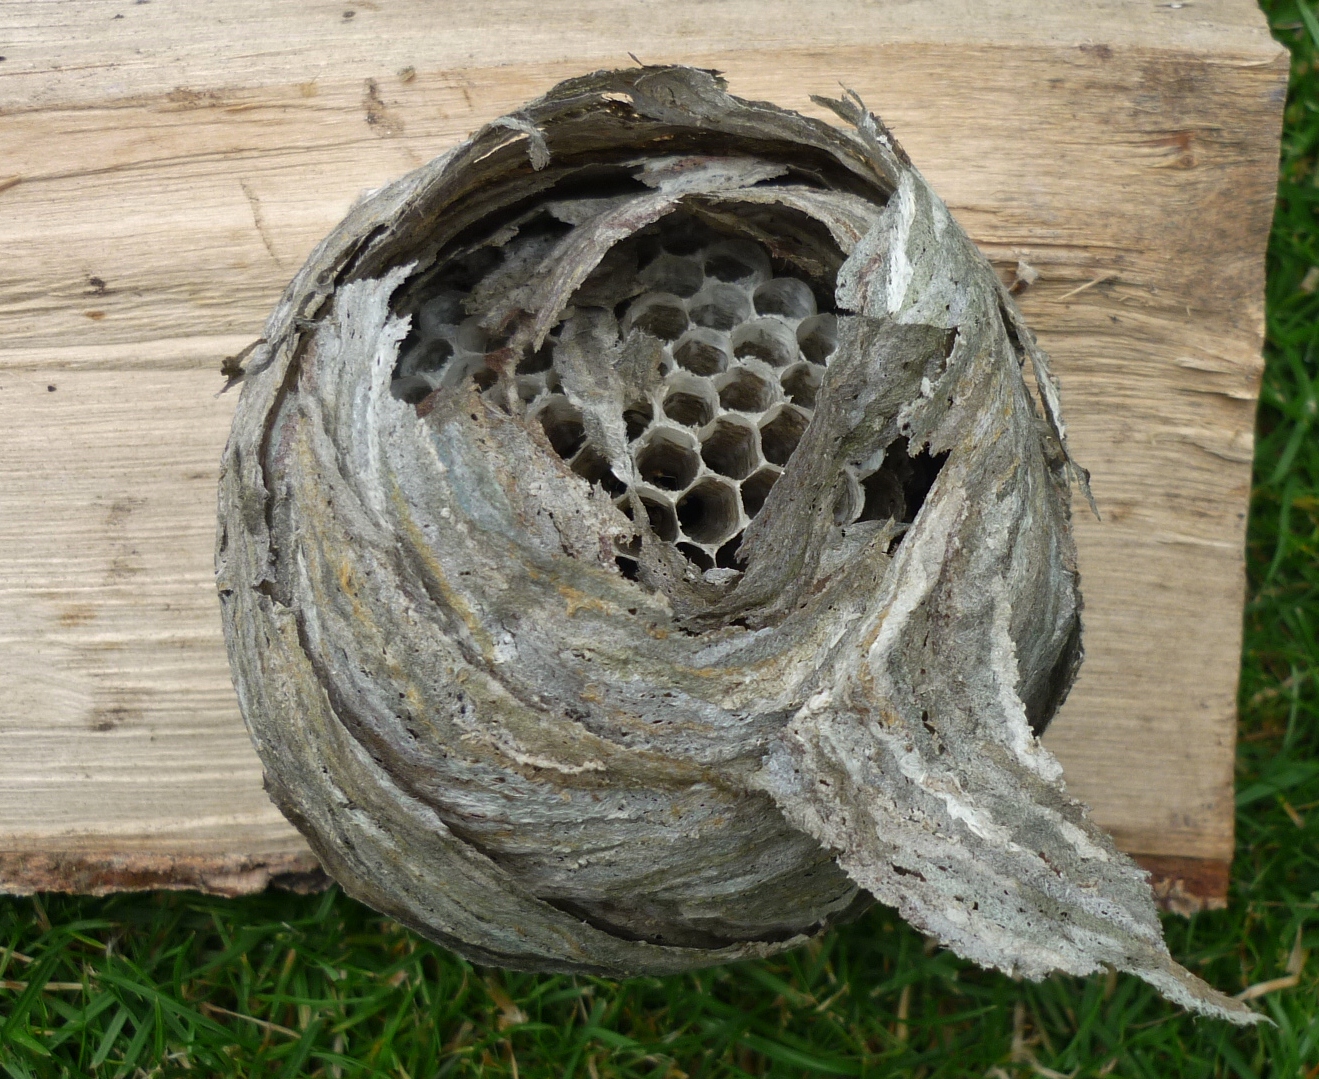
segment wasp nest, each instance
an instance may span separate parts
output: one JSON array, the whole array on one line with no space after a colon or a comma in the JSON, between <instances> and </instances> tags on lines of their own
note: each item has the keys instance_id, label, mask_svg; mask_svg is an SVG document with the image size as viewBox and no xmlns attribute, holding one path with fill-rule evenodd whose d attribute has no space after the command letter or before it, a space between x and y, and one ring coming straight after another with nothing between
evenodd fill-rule
<instances>
[{"instance_id":1,"label":"wasp nest","mask_svg":"<svg viewBox=\"0 0 1319 1079\"><path fill-rule=\"evenodd\" d=\"M573 80L359 204L289 286L250 365L221 477L218 579L234 680L274 798L348 892L477 961L530 969L665 973L787 949L881 899L965 957L1029 977L1118 966L1195 1009L1247 1021L1255 1016L1177 967L1166 952L1145 877L1064 793L1059 765L1037 739L1067 692L1080 660L1079 597L1068 509L1070 465L1046 360L990 268L878 121L853 100L832 103L849 130L727 95L712 72L645 67Z\"/></svg>"},{"instance_id":2,"label":"wasp nest","mask_svg":"<svg viewBox=\"0 0 1319 1079\"><path fill-rule=\"evenodd\" d=\"M655 539L672 544L695 566L714 583L732 583L746 566L739 549L746 526L756 518L810 423L826 367L839 342L833 278L813 283L792 263L776 274L772 252L763 242L723 235L699 219L677 210L623 242L614 258L627 266L609 284L622 297L605 317L598 301L584 313L569 312L536 350L519 353L512 379L525 414L538 420L552 449L575 473L612 495L617 508L631 520L640 508ZM419 405L433 392L473 382L496 408L508 390L499 383L499 365L508 361L494 348L483 310L468 314L472 293L507 264L538 264L571 229L547 212L523 225L515 239L448 266L419 290L411 329L390 388L395 397ZM603 317L614 320L616 342L646 349L647 375L621 401L626 445L604 434L606 417L618 419L618 408L599 410L564 389L564 360L556 367L555 349L587 332ZM901 436L868 471L845 464L835 517L840 526L862 521L910 523L938 468L926 453L914 468ZM626 577L638 579L640 535L620 543L615 561Z\"/></svg>"}]
</instances>

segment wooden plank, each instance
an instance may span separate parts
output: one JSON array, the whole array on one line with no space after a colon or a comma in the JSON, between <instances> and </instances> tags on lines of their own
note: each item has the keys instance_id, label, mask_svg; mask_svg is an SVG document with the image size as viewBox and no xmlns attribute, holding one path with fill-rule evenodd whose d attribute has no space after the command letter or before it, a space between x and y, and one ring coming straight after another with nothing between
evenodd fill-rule
<instances>
[{"instance_id":1,"label":"wooden plank","mask_svg":"<svg viewBox=\"0 0 1319 1079\"><path fill-rule=\"evenodd\" d=\"M724 0L716 8L703 0L670 0L662 6L613 0L560 0L549 17L544 0L349 0L331 4L313 0L231 0L222 6L160 0L144 5L122 0L8 0L3 17L5 66L0 73L0 96L11 109L180 93L201 95L236 86L294 86L319 78L380 78L405 68L443 73L475 94L492 80L471 78L471 73L493 68L526 68L561 61L575 68L622 65L636 51L647 63L747 53L773 58L785 50L831 51L856 45L934 43L954 50L961 45L1085 47L1101 54L1105 47L1148 46L1195 55L1248 55L1258 62L1276 62L1278 51L1257 8L1246 0L1088 0L1082 11L1068 0L928 0L812 0L807 20L800 0ZM853 72L824 56L818 68L832 83Z\"/></svg>"},{"instance_id":2,"label":"wooden plank","mask_svg":"<svg viewBox=\"0 0 1319 1079\"><path fill-rule=\"evenodd\" d=\"M571 73L626 61L626 52L723 68L735 92L818 113L806 97L846 82L882 114L963 223L1006 275L1023 257L1043 274L1020 300L1061 375L1074 450L1093 473L1103 521L1077 511L1089 655L1076 691L1048 736L1076 792L1125 848L1147 858L1181 905L1221 894L1232 843L1231 776L1251 436L1262 330L1262 254L1270 216L1286 59L1247 0L1216 0L1184 8L1122 0L1092 5L828 0L804 30L796 0L675 0L664 7L572 0L548 28L541 4L235 3L214 14L169 0L124 6L97 2L8 4L0 99L0 415L7 436L0 486L0 888L178 886L237 892L313 868L301 840L266 801L228 681L211 578L215 470L234 401L217 395L219 362L251 340L289 276L362 190L380 185Z\"/></svg>"}]
</instances>

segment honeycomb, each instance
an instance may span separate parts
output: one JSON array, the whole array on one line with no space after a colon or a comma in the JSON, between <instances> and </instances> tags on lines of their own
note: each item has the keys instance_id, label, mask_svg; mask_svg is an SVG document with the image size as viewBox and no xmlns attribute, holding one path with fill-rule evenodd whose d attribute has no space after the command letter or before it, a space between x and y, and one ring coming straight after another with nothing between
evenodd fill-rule
<instances>
[{"instance_id":1,"label":"honeycomb","mask_svg":"<svg viewBox=\"0 0 1319 1079\"><path fill-rule=\"evenodd\" d=\"M687 215L677 214L625 241L624 278L610 282L620 342L645 334L662 345L651 388L624 403L628 462L612 461L605 447L587 435L593 425L564 391L559 343L578 315L575 303L537 351L525 350L512 377L528 418L540 423L552 448L579 476L602 487L629 518L641 507L656 538L670 543L712 581L729 580L743 568L737 552L746 527L757 516L796 448L812 416L821 379L837 343L837 317L831 308L832 282L814 284L776 269L769 250L751 239L720 235ZM503 271L535 264L547 256L562 233L553 227L527 230L502 248L484 247L446 271L416 303L412 326L391 384L395 397L416 404L436 390L454 389L469 379L493 399L500 376L490 360L504 340L486 328L491 319L480 298ZM619 549L618 566L626 576L636 571L627 549Z\"/></svg>"}]
</instances>

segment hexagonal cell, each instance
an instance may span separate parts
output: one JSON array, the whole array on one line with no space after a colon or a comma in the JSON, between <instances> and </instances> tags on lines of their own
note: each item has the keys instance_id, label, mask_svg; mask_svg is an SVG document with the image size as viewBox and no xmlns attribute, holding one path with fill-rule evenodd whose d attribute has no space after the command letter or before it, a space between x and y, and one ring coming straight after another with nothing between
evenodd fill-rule
<instances>
[{"instance_id":1,"label":"hexagonal cell","mask_svg":"<svg viewBox=\"0 0 1319 1079\"><path fill-rule=\"evenodd\" d=\"M688 331L673 347L673 358L679 366L697 375L707 376L717 374L726 369L728 362L728 340L722 333L705 327L698 327Z\"/></svg>"},{"instance_id":2,"label":"hexagonal cell","mask_svg":"<svg viewBox=\"0 0 1319 1079\"><path fill-rule=\"evenodd\" d=\"M524 403L528 404L535 400L544 390L544 381L538 374L529 376L517 376L516 381L518 396Z\"/></svg>"},{"instance_id":3,"label":"hexagonal cell","mask_svg":"<svg viewBox=\"0 0 1319 1079\"><path fill-rule=\"evenodd\" d=\"M759 315L778 315L793 319L802 319L816 314L816 304L814 294L808 285L795 278L779 277L757 286L753 296L753 306Z\"/></svg>"},{"instance_id":4,"label":"hexagonal cell","mask_svg":"<svg viewBox=\"0 0 1319 1079\"><path fill-rule=\"evenodd\" d=\"M716 330L728 331L746 319L751 313L750 301L744 292L734 285L722 283L707 284L690 302L690 319L694 324Z\"/></svg>"},{"instance_id":5,"label":"hexagonal cell","mask_svg":"<svg viewBox=\"0 0 1319 1079\"><path fill-rule=\"evenodd\" d=\"M680 542L675 545L677 550L702 571L714 568L715 560L703 549L691 543Z\"/></svg>"},{"instance_id":6,"label":"hexagonal cell","mask_svg":"<svg viewBox=\"0 0 1319 1079\"><path fill-rule=\"evenodd\" d=\"M804 319L797 328L797 340L802 353L808 361L824 366L837 346L837 320L835 315L826 313Z\"/></svg>"},{"instance_id":7,"label":"hexagonal cell","mask_svg":"<svg viewBox=\"0 0 1319 1079\"><path fill-rule=\"evenodd\" d=\"M687 487L696 477L700 468L700 461L689 436L669 428L658 428L651 431L644 446L635 454L635 463L639 474L646 482L665 490L678 491Z\"/></svg>"},{"instance_id":8,"label":"hexagonal cell","mask_svg":"<svg viewBox=\"0 0 1319 1079\"><path fill-rule=\"evenodd\" d=\"M759 456L755 428L745 422L739 422L730 416L720 419L703 439L701 456L711 470L733 479L742 479L750 474L759 462Z\"/></svg>"},{"instance_id":9,"label":"hexagonal cell","mask_svg":"<svg viewBox=\"0 0 1319 1079\"><path fill-rule=\"evenodd\" d=\"M745 513L750 518L754 518L761 510L780 474L773 469L763 468L745 480L741 485L741 496Z\"/></svg>"},{"instance_id":10,"label":"hexagonal cell","mask_svg":"<svg viewBox=\"0 0 1319 1079\"><path fill-rule=\"evenodd\" d=\"M665 341L673 341L680 337L688 326L688 317L682 301L679 297L670 293L655 292L641 296L631 304L623 320L621 328L625 334L634 329L644 332Z\"/></svg>"},{"instance_id":11,"label":"hexagonal cell","mask_svg":"<svg viewBox=\"0 0 1319 1079\"><path fill-rule=\"evenodd\" d=\"M448 339L436 338L431 340L419 343L409 349L398 365L400 377L415 374L436 374L442 370L454 355L454 347Z\"/></svg>"},{"instance_id":12,"label":"hexagonal cell","mask_svg":"<svg viewBox=\"0 0 1319 1079\"><path fill-rule=\"evenodd\" d=\"M782 374L781 383L785 394L794 404L807 409L813 409L816 404L818 390L822 380L821 370L818 366L807 363L798 363Z\"/></svg>"},{"instance_id":13,"label":"hexagonal cell","mask_svg":"<svg viewBox=\"0 0 1319 1079\"><path fill-rule=\"evenodd\" d=\"M733 239L714 244L705 252L704 269L706 274L721 281L741 283L750 285L768 279L772 273L769 256L761 246L752 241Z\"/></svg>"},{"instance_id":14,"label":"hexagonal cell","mask_svg":"<svg viewBox=\"0 0 1319 1079\"><path fill-rule=\"evenodd\" d=\"M420 403L433 392L434 388L428 378L422 375L410 375L392 380L390 391L392 396L414 406Z\"/></svg>"},{"instance_id":15,"label":"hexagonal cell","mask_svg":"<svg viewBox=\"0 0 1319 1079\"><path fill-rule=\"evenodd\" d=\"M557 454L566 460L572 457L581 447L585 440L585 431L581 412L564 396L553 396L548 399L538 412L536 417L541 424L551 445Z\"/></svg>"},{"instance_id":16,"label":"hexagonal cell","mask_svg":"<svg viewBox=\"0 0 1319 1079\"><path fill-rule=\"evenodd\" d=\"M737 491L730 483L713 477L707 477L681 497L676 506L677 518L684 534L697 543L711 545L722 543L736 530L740 521Z\"/></svg>"},{"instance_id":17,"label":"hexagonal cell","mask_svg":"<svg viewBox=\"0 0 1319 1079\"><path fill-rule=\"evenodd\" d=\"M553 350L556 343L553 338L547 338L539 349L527 352L518 363L516 370L517 375L525 375L538 373L546 371L552 367L553 359Z\"/></svg>"},{"instance_id":18,"label":"hexagonal cell","mask_svg":"<svg viewBox=\"0 0 1319 1079\"><path fill-rule=\"evenodd\" d=\"M627 486L614 474L609 460L602 451L588 442L578 452L573 458L570 464L572 471L592 483L598 483L608 493L613 496L621 495Z\"/></svg>"},{"instance_id":19,"label":"hexagonal cell","mask_svg":"<svg viewBox=\"0 0 1319 1079\"><path fill-rule=\"evenodd\" d=\"M772 388L766 381L748 369L739 367L731 371L723 378L719 391L720 404L726 409L747 412L760 412L768 408L773 399Z\"/></svg>"},{"instance_id":20,"label":"hexagonal cell","mask_svg":"<svg viewBox=\"0 0 1319 1079\"><path fill-rule=\"evenodd\" d=\"M445 289L428 298L421 303L413 316L412 329L420 338L425 339L449 335L454 327L467 317L462 305L465 293L450 289Z\"/></svg>"},{"instance_id":21,"label":"hexagonal cell","mask_svg":"<svg viewBox=\"0 0 1319 1079\"><path fill-rule=\"evenodd\" d=\"M706 242L708 229L687 214L679 212L672 215L661 224L661 245L664 251L679 256L688 256L696 254Z\"/></svg>"},{"instance_id":22,"label":"hexagonal cell","mask_svg":"<svg viewBox=\"0 0 1319 1079\"><path fill-rule=\"evenodd\" d=\"M641 493L639 496L647 516L649 526L656 537L665 542L674 542L679 536L679 527L677 518L673 508L666 499L656 493Z\"/></svg>"},{"instance_id":23,"label":"hexagonal cell","mask_svg":"<svg viewBox=\"0 0 1319 1079\"><path fill-rule=\"evenodd\" d=\"M491 336L480 324L480 316L471 316L458 326L455 336L456 343L459 349L476 354L483 354L489 345Z\"/></svg>"},{"instance_id":24,"label":"hexagonal cell","mask_svg":"<svg viewBox=\"0 0 1319 1079\"><path fill-rule=\"evenodd\" d=\"M752 358L759 359L773 367L784 367L798 359L799 353L795 332L786 324L777 318L761 318L740 325L730 337L734 355L741 359Z\"/></svg>"},{"instance_id":25,"label":"hexagonal cell","mask_svg":"<svg viewBox=\"0 0 1319 1079\"><path fill-rule=\"evenodd\" d=\"M625 424L628 441L635 441L650 425L654 417L654 410L650 400L640 399L628 404L624 409L622 414Z\"/></svg>"},{"instance_id":26,"label":"hexagonal cell","mask_svg":"<svg viewBox=\"0 0 1319 1079\"><path fill-rule=\"evenodd\" d=\"M504 254L503 250L497 247L485 246L467 252L452 261L444 270L443 279L449 286L465 291L469 291L503 262Z\"/></svg>"},{"instance_id":27,"label":"hexagonal cell","mask_svg":"<svg viewBox=\"0 0 1319 1079\"><path fill-rule=\"evenodd\" d=\"M682 297L692 296L700 289L704 281L704 274L700 264L692 259L663 252L644 268L639 276L641 283L649 289Z\"/></svg>"},{"instance_id":28,"label":"hexagonal cell","mask_svg":"<svg viewBox=\"0 0 1319 1079\"><path fill-rule=\"evenodd\" d=\"M713 419L718 407L718 403L712 388L706 380L688 375L678 375L673 378L663 402L663 410L669 420L690 427L702 427Z\"/></svg>"},{"instance_id":29,"label":"hexagonal cell","mask_svg":"<svg viewBox=\"0 0 1319 1079\"><path fill-rule=\"evenodd\" d=\"M766 460L781 466L785 465L798 444L809 422L809 417L799 409L790 405L784 405L760 427L762 451Z\"/></svg>"}]
</instances>

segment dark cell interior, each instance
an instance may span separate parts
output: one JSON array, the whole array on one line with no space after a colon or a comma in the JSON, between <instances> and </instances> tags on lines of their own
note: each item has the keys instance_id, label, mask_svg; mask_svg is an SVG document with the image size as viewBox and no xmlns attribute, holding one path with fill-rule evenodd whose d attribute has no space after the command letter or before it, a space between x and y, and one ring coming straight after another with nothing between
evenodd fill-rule
<instances>
[{"instance_id":1,"label":"dark cell interior","mask_svg":"<svg viewBox=\"0 0 1319 1079\"><path fill-rule=\"evenodd\" d=\"M786 464L805 431L809 421L804 412L792 407L785 407L772 419L761 428L761 441L763 453L767 461L781 466Z\"/></svg>"}]
</instances>

